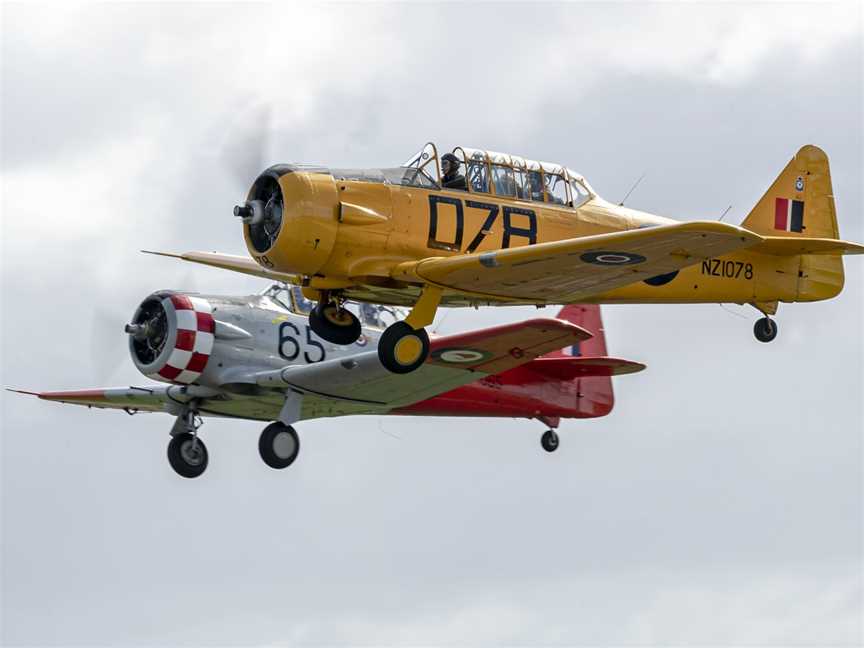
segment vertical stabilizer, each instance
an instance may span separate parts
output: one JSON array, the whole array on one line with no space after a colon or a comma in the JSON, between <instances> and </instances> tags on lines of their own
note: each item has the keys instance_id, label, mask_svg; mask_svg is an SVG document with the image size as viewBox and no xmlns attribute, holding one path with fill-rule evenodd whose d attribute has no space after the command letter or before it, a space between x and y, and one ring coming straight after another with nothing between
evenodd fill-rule
<instances>
[{"instance_id":1,"label":"vertical stabilizer","mask_svg":"<svg viewBox=\"0 0 864 648\"><path fill-rule=\"evenodd\" d=\"M573 346L548 354L543 357L606 357L608 354L600 306L592 304L571 304L563 307L556 317L572 323L589 331L594 336ZM567 404L578 412L580 416L590 417L603 416L611 412L614 406L614 393L611 376L593 376L591 377L577 377L572 379L570 389L564 390L565 398L574 399Z\"/></svg>"},{"instance_id":2,"label":"vertical stabilizer","mask_svg":"<svg viewBox=\"0 0 864 648\"><path fill-rule=\"evenodd\" d=\"M815 238L840 239L828 158L820 148L807 144L797 152L743 222L742 226L763 236L787 238ZM844 283L844 269L841 255L800 254L796 301L813 301L834 297L841 291Z\"/></svg>"},{"instance_id":3,"label":"vertical stabilizer","mask_svg":"<svg viewBox=\"0 0 864 648\"><path fill-rule=\"evenodd\" d=\"M591 357L602 357L608 355L600 307L593 304L573 304L566 306L557 314L557 318L570 322L589 331L594 336L568 348L548 354L544 357L580 356Z\"/></svg>"},{"instance_id":4,"label":"vertical stabilizer","mask_svg":"<svg viewBox=\"0 0 864 648\"><path fill-rule=\"evenodd\" d=\"M839 235L828 158L824 151L814 145L806 145L800 149L782 171L743 222L742 226L758 234L770 236L827 238L839 239Z\"/></svg>"}]
</instances>

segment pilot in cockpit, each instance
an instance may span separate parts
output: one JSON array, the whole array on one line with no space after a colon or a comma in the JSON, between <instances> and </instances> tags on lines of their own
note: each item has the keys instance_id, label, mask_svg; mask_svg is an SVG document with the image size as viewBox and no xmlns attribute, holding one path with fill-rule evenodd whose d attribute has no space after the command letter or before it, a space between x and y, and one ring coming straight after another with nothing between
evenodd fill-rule
<instances>
[{"instance_id":1,"label":"pilot in cockpit","mask_svg":"<svg viewBox=\"0 0 864 648\"><path fill-rule=\"evenodd\" d=\"M464 175L459 173L460 167L459 159L452 153L447 153L441 157L442 171L443 171L442 186L445 188L467 191L467 184Z\"/></svg>"},{"instance_id":2,"label":"pilot in cockpit","mask_svg":"<svg viewBox=\"0 0 864 648\"><path fill-rule=\"evenodd\" d=\"M378 306L364 302L360 302L359 306L361 318L361 321L366 325L378 328L384 328L381 318L381 310Z\"/></svg>"}]
</instances>

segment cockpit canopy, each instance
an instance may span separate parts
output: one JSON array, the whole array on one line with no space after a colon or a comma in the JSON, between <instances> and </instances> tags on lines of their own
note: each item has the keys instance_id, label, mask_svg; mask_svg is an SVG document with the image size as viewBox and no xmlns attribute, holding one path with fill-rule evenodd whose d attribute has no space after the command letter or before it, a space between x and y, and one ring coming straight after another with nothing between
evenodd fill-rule
<instances>
[{"instance_id":1,"label":"cockpit canopy","mask_svg":"<svg viewBox=\"0 0 864 648\"><path fill-rule=\"evenodd\" d=\"M518 200L549 203L574 208L583 204L596 195L582 175L556 164L529 160L513 155L463 147L455 147L452 152L458 163L457 174L465 177L465 185L456 190L500 196ZM399 167L380 169L334 169L330 171L336 179L374 182L431 189L443 188L440 160L434 143L428 143Z\"/></svg>"}]
</instances>

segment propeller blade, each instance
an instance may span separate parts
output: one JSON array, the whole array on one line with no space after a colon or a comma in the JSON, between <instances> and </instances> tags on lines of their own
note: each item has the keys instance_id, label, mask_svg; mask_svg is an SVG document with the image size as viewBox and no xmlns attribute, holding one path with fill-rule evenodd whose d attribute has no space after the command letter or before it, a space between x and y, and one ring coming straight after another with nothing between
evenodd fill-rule
<instances>
[{"instance_id":1,"label":"propeller blade","mask_svg":"<svg viewBox=\"0 0 864 648\"><path fill-rule=\"evenodd\" d=\"M270 104L258 104L240 114L234 125L229 131L222 146L221 157L222 165L236 186L239 195L244 197L256 177L265 169L270 158L270 148L272 117L272 110Z\"/></svg>"}]
</instances>

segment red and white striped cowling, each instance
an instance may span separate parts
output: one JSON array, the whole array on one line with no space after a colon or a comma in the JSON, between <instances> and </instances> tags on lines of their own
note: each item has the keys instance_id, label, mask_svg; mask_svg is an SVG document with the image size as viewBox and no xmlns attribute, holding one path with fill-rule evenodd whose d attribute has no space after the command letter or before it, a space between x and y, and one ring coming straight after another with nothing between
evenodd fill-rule
<instances>
[{"instance_id":1,"label":"red and white striped cowling","mask_svg":"<svg viewBox=\"0 0 864 648\"><path fill-rule=\"evenodd\" d=\"M179 294L169 294L162 299L161 303L168 317L168 321L176 324L176 329L170 332L165 346L172 345L166 360L155 367L156 372L146 374L153 379L183 384L193 383L200 377L206 366L213 348L214 342L215 323L210 305L205 299Z\"/></svg>"}]
</instances>

